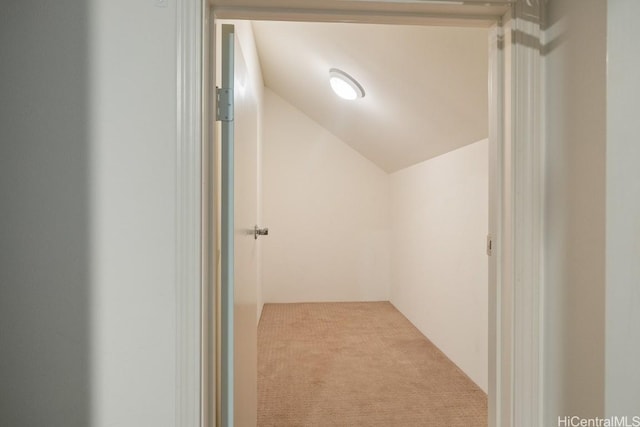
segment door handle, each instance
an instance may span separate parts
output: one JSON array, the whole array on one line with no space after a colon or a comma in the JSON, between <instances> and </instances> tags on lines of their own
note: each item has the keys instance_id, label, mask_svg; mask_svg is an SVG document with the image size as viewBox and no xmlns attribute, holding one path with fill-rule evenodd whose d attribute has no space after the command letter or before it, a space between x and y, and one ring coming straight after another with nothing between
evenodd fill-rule
<instances>
[{"instance_id":1,"label":"door handle","mask_svg":"<svg viewBox=\"0 0 640 427\"><path fill-rule=\"evenodd\" d=\"M254 231L254 239L257 239L260 234L260 236L264 236L268 235L268 228L260 228L256 225L255 224Z\"/></svg>"}]
</instances>

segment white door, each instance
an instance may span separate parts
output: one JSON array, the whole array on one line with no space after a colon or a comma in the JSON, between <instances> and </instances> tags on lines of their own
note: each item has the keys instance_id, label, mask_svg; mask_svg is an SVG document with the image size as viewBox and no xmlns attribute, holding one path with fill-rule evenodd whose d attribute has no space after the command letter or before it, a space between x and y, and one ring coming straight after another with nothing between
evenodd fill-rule
<instances>
[{"instance_id":1,"label":"white door","mask_svg":"<svg viewBox=\"0 0 640 427\"><path fill-rule=\"evenodd\" d=\"M222 88L233 93L233 110L226 121L222 121L222 231L222 285L221 306L222 320L222 393L221 400L222 424L226 427L255 427L257 419L257 241L254 229L257 223L258 177L258 108L255 88L253 88L241 47L232 25L222 25Z\"/></svg>"}]
</instances>

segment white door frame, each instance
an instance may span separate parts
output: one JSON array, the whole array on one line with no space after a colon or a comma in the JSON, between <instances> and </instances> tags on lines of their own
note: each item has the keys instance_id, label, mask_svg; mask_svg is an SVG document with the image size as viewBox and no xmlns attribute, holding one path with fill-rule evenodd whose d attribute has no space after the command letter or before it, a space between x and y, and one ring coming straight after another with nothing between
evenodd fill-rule
<instances>
[{"instance_id":1,"label":"white door frame","mask_svg":"<svg viewBox=\"0 0 640 427\"><path fill-rule=\"evenodd\" d=\"M490 284L495 295L489 306L489 425L503 427L538 426L542 419L542 260L543 164L540 25L543 4L542 0L493 1L509 5L505 15L492 17L491 40L497 41L490 50L490 154L492 175L490 195L493 212L489 226L494 245L490 266ZM218 18L280 19L330 21L456 24L487 22L487 18L464 12L478 7L469 2L454 9L444 1L429 6L429 14L395 13L391 10L379 11L380 2L363 2L361 10L354 12L335 7L340 0L326 0L313 10L305 9L310 0L287 0L278 7L242 5L243 1L230 1L177 0L177 139L176 212L177 230L176 277L176 425L182 427L209 426L214 424L215 385L215 294L213 290L215 280L214 248L212 152L210 146L210 115L212 102L209 75L215 59L210 56L209 18L212 7ZM390 0L387 6L402 8L402 3Z\"/></svg>"}]
</instances>

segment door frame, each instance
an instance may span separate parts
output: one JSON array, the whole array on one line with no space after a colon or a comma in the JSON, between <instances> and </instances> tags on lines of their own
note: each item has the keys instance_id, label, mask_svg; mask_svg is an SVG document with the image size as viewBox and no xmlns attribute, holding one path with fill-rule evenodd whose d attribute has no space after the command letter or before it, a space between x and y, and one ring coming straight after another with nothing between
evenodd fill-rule
<instances>
[{"instance_id":1,"label":"door frame","mask_svg":"<svg viewBox=\"0 0 640 427\"><path fill-rule=\"evenodd\" d=\"M220 0L177 0L177 130L176 199L177 242L176 261L176 426L207 427L215 424L216 384L215 349L216 331L215 258L214 153L211 145L213 120L207 119L214 110L210 75L216 64L210 29L214 26L210 18L261 19L447 25L490 25L489 133L490 147L490 233L493 237L493 254L489 259L490 283L489 320L489 426L538 426L542 419L542 334L543 330L542 277L544 164L543 159L541 41L543 4L541 0L493 1L504 6L504 13L491 17L468 12L479 8L470 1L454 9L444 1L427 4L428 13L400 13L393 9L407 6L395 1L364 2L359 10L344 11L339 0L326 1L314 9L305 8L306 0L283 0L278 7L256 7L250 0L232 2ZM380 11L381 2L388 8Z\"/></svg>"}]
</instances>

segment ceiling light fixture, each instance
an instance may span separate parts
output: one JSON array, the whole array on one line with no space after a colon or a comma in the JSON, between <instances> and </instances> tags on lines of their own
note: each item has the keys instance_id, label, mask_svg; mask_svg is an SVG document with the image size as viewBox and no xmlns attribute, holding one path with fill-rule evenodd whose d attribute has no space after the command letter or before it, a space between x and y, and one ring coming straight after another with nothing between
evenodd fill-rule
<instances>
[{"instance_id":1,"label":"ceiling light fixture","mask_svg":"<svg viewBox=\"0 0 640 427\"><path fill-rule=\"evenodd\" d=\"M332 67L329 72L329 78L330 84L334 92L340 97L347 100L353 100L364 97L365 93L362 87L353 77L341 70Z\"/></svg>"}]
</instances>

